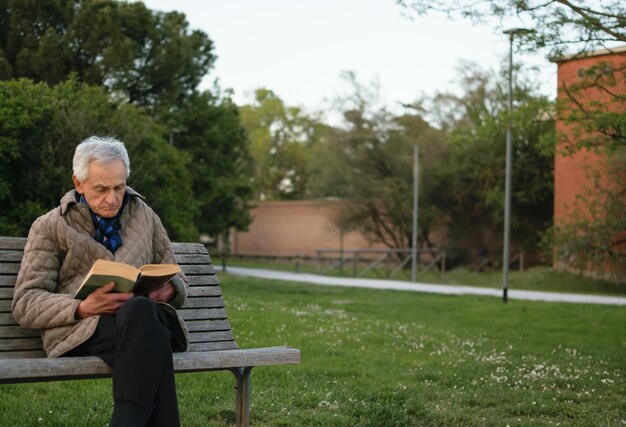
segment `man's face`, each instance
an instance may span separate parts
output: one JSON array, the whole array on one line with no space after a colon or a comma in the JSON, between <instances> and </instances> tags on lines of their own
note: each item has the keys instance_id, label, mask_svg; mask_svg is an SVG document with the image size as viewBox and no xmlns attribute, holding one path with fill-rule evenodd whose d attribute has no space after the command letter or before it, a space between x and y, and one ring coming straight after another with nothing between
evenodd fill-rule
<instances>
[{"instance_id":1,"label":"man's face","mask_svg":"<svg viewBox=\"0 0 626 427\"><path fill-rule=\"evenodd\" d=\"M126 186L126 169L124 163L120 158L110 162L104 163L93 161L89 164L88 173L88 178L81 182L73 175L73 179L76 190L83 195L94 213L104 218L110 218L115 217L121 208Z\"/></svg>"}]
</instances>

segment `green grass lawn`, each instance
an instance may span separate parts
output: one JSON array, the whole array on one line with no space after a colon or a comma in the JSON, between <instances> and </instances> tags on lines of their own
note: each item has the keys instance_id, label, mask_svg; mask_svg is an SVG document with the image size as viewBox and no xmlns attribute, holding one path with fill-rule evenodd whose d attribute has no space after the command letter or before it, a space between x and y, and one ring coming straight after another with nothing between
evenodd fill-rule
<instances>
[{"instance_id":1,"label":"green grass lawn","mask_svg":"<svg viewBox=\"0 0 626 427\"><path fill-rule=\"evenodd\" d=\"M252 373L252 426L538 426L618 426L626 424L626 307L597 305L512 301L505 305L495 298L472 296L452 296L320 286L220 275L232 325L241 348L288 344L302 349L301 365L257 368ZM0 424L8 426L106 426L111 409L110 380L0 386ZM233 423L233 378L228 372L177 375L182 426L225 426Z\"/></svg>"}]
</instances>

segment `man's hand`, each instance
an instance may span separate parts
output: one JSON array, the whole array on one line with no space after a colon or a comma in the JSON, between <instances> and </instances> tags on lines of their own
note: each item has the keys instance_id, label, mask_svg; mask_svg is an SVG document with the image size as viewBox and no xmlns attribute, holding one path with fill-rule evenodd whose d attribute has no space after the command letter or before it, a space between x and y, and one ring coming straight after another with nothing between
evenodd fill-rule
<instances>
[{"instance_id":1,"label":"man's hand","mask_svg":"<svg viewBox=\"0 0 626 427\"><path fill-rule=\"evenodd\" d=\"M129 299L134 295L131 293L117 293L111 292L115 286L114 282L110 282L94 291L84 300L80 304L77 309L75 314L76 318L81 319L100 314L110 314L114 313Z\"/></svg>"},{"instance_id":2,"label":"man's hand","mask_svg":"<svg viewBox=\"0 0 626 427\"><path fill-rule=\"evenodd\" d=\"M168 302L174 297L175 293L174 287L170 280L162 285L152 290L147 294L148 298L156 302Z\"/></svg>"}]
</instances>

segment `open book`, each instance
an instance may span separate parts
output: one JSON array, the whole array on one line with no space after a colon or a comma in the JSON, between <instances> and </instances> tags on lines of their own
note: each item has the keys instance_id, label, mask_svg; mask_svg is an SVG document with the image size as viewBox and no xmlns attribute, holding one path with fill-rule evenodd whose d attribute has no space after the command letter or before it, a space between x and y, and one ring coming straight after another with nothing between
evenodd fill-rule
<instances>
[{"instance_id":1,"label":"open book","mask_svg":"<svg viewBox=\"0 0 626 427\"><path fill-rule=\"evenodd\" d=\"M147 264L137 268L127 264L108 260L98 259L87 274L84 280L75 294L74 298L83 300L92 292L110 282L115 282L114 292L126 293L132 292L139 296L148 293L150 289L160 286L172 278L176 274L181 271L179 266L174 264Z\"/></svg>"}]
</instances>

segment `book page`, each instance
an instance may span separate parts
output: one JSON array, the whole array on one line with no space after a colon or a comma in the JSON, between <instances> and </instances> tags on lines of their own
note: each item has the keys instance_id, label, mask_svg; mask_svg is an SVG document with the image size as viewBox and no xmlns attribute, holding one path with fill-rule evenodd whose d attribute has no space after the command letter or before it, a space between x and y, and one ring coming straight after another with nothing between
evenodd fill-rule
<instances>
[{"instance_id":1,"label":"book page","mask_svg":"<svg viewBox=\"0 0 626 427\"><path fill-rule=\"evenodd\" d=\"M89 274L117 276L134 282L139 274L140 270L130 265L118 262L101 259L97 259Z\"/></svg>"},{"instance_id":2,"label":"book page","mask_svg":"<svg viewBox=\"0 0 626 427\"><path fill-rule=\"evenodd\" d=\"M142 276L163 276L170 275L170 277L177 273L181 271L180 266L173 264L146 264L139 268Z\"/></svg>"}]
</instances>

